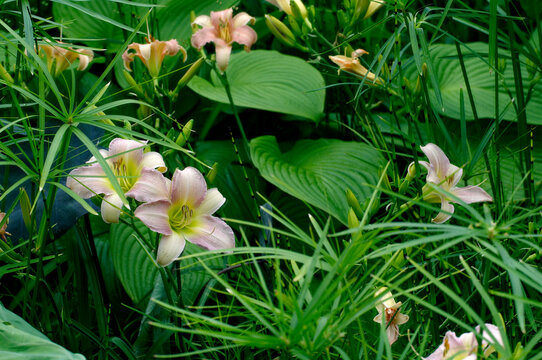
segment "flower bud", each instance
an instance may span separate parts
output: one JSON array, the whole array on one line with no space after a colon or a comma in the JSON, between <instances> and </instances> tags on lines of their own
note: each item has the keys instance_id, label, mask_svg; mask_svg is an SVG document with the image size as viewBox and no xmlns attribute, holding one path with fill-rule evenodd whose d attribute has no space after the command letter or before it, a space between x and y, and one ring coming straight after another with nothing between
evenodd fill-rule
<instances>
[{"instance_id":1,"label":"flower bud","mask_svg":"<svg viewBox=\"0 0 542 360\"><path fill-rule=\"evenodd\" d=\"M290 2L290 6L292 13L293 16L299 21L304 21L307 19L308 15L307 9L301 0L291 0Z\"/></svg>"},{"instance_id":2,"label":"flower bud","mask_svg":"<svg viewBox=\"0 0 542 360\"><path fill-rule=\"evenodd\" d=\"M191 133L194 121L193 119L190 119L184 126L176 141L176 144L182 147L189 140Z\"/></svg>"},{"instance_id":3,"label":"flower bud","mask_svg":"<svg viewBox=\"0 0 542 360\"><path fill-rule=\"evenodd\" d=\"M360 18L364 18L371 2L370 0L354 0L352 6L353 4L353 12L351 20L351 24L352 24Z\"/></svg>"},{"instance_id":4,"label":"flower bud","mask_svg":"<svg viewBox=\"0 0 542 360\"><path fill-rule=\"evenodd\" d=\"M346 197L348 205L353 209L355 213L358 217L362 217L363 215L363 211L358 200L354 194L350 189L346 189Z\"/></svg>"},{"instance_id":5,"label":"flower bud","mask_svg":"<svg viewBox=\"0 0 542 360\"><path fill-rule=\"evenodd\" d=\"M265 15L265 21L267 26L276 38L286 45L291 47L295 46L296 42L296 38L290 29L283 23L279 20L273 16L269 15Z\"/></svg>"},{"instance_id":6,"label":"flower bud","mask_svg":"<svg viewBox=\"0 0 542 360\"><path fill-rule=\"evenodd\" d=\"M215 162L212 167L207 174L206 177L209 183L213 183L215 180L217 175L218 169L218 164L219 163Z\"/></svg>"},{"instance_id":7,"label":"flower bud","mask_svg":"<svg viewBox=\"0 0 542 360\"><path fill-rule=\"evenodd\" d=\"M1 78L5 81L12 84L14 83L14 81L10 74L7 71L2 65L0 62L0 78Z\"/></svg>"},{"instance_id":8,"label":"flower bud","mask_svg":"<svg viewBox=\"0 0 542 360\"><path fill-rule=\"evenodd\" d=\"M203 63L205 58L201 57L190 66L190 67L182 77L177 84L176 88L174 90L171 95L174 102L177 99L179 91L190 82L190 81L199 69Z\"/></svg>"}]
</instances>

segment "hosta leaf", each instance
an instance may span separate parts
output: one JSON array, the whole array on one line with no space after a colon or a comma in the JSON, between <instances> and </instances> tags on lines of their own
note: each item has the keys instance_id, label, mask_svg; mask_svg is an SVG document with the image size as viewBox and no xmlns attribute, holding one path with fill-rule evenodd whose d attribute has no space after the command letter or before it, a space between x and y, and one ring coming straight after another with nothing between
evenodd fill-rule
<instances>
[{"instance_id":1,"label":"hosta leaf","mask_svg":"<svg viewBox=\"0 0 542 360\"><path fill-rule=\"evenodd\" d=\"M43 334L34 328L23 319L7 309L0 303L0 359L7 359L44 360L85 360L84 356L80 354L74 354L59 345L52 342Z\"/></svg>"},{"instance_id":2,"label":"hosta leaf","mask_svg":"<svg viewBox=\"0 0 542 360\"><path fill-rule=\"evenodd\" d=\"M121 282L126 292L135 304L147 304L142 302L152 291L158 271L152 260L148 256L145 250L136 238L137 234L131 226L120 223L111 225L110 248L111 255L117 275ZM152 236L152 234L142 222L136 221L135 223L139 233L145 236Z\"/></svg>"},{"instance_id":3,"label":"hosta leaf","mask_svg":"<svg viewBox=\"0 0 542 360\"><path fill-rule=\"evenodd\" d=\"M462 47L462 52L468 77L479 118L495 118L495 74L488 65L488 45L484 43L471 43ZM466 89L455 45L438 44L432 46L430 51L435 72L437 76L443 103L443 108L436 107L441 114L451 118L460 119L460 89L463 89L466 99ZM504 70L504 75L499 86L499 111L504 114L503 119L515 121L517 116L514 108L511 104L512 99L510 95L514 96L514 79L510 55L507 50L499 49L500 71ZM532 93L527 104L527 122L531 124L542 124L542 119L539 115L542 111L542 82L538 81L534 86ZM523 65L522 69L523 83L526 88L526 95L530 80L527 67ZM465 116L467 120L474 120L471 104L466 100L465 109ZM408 77L415 82L416 74L416 68L413 63L407 70ZM430 96L432 103L437 104L435 93L428 82Z\"/></svg>"},{"instance_id":4,"label":"hosta leaf","mask_svg":"<svg viewBox=\"0 0 542 360\"><path fill-rule=\"evenodd\" d=\"M345 193L346 189L352 190L360 202L369 197L378 181L377 170L383 163L383 159L375 149L364 144L331 139L303 140L296 143L292 149L286 152L282 152L275 138L271 136L264 136L252 140L250 144L251 156L254 164L260 171L264 178L285 192L306 202L324 210L346 224L348 211Z\"/></svg>"},{"instance_id":5,"label":"hosta leaf","mask_svg":"<svg viewBox=\"0 0 542 360\"><path fill-rule=\"evenodd\" d=\"M294 115L317 121L322 115L324 107L325 93L324 88L325 84L320 72L300 58L281 54L275 51L257 50L249 53L241 52L233 54L226 72L231 89L234 105ZM192 90L201 95L215 101L228 104L229 102L225 89L214 70L211 74L211 82L199 77L194 77L188 85Z\"/></svg>"}]
</instances>

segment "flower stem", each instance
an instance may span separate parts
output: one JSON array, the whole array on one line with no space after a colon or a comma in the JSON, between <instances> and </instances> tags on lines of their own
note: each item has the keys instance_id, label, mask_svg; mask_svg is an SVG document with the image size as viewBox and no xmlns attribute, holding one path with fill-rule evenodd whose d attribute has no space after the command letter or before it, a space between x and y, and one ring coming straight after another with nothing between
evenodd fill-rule
<instances>
[{"instance_id":1,"label":"flower stem","mask_svg":"<svg viewBox=\"0 0 542 360\"><path fill-rule=\"evenodd\" d=\"M235 118L245 145L245 149L248 149L248 139L245 132L239 116L232 97L230 85L228 81L226 73L222 74L221 75L220 71L215 68L215 70L219 76L225 88L231 108Z\"/></svg>"}]
</instances>

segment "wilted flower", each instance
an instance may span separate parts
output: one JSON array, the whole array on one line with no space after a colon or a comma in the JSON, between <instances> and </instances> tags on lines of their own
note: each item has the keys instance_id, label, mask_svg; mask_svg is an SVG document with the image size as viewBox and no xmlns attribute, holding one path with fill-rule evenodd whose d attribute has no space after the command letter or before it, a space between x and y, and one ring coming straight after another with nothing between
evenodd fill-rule
<instances>
[{"instance_id":1,"label":"wilted flower","mask_svg":"<svg viewBox=\"0 0 542 360\"><path fill-rule=\"evenodd\" d=\"M358 49L352 52L351 57L343 56L344 55L329 56L329 59L339 66L339 74L341 70L357 75L362 78L365 78L369 81L379 84L383 84L382 78L377 78L376 75L360 64L358 58L365 54L368 54L368 52L362 49Z\"/></svg>"},{"instance_id":2,"label":"wilted flower","mask_svg":"<svg viewBox=\"0 0 542 360\"><path fill-rule=\"evenodd\" d=\"M192 35L191 42L193 47L199 50L207 43L214 42L216 54L216 62L219 69L223 72L227 67L231 53L233 43L235 42L244 45L246 51L249 51L251 46L257 41L257 35L255 31L247 25L249 22L253 25L256 19L245 12L241 12L234 17L232 17L233 12L232 8L216 12L211 11L210 16L204 15L199 16L191 23L203 27Z\"/></svg>"},{"instance_id":3,"label":"wilted flower","mask_svg":"<svg viewBox=\"0 0 542 360\"><path fill-rule=\"evenodd\" d=\"M386 332L390 346L398 339L399 333L398 326L404 324L409 320L409 316L400 313L401 302L396 303L391 292L385 287L381 287L375 294L375 296L380 298L379 303L377 303L376 308L379 313L375 316L373 320L378 323L384 322L387 325Z\"/></svg>"},{"instance_id":4,"label":"wilted flower","mask_svg":"<svg viewBox=\"0 0 542 360\"><path fill-rule=\"evenodd\" d=\"M203 175L196 169L192 167L188 167L183 170L176 169L171 182L163 177L161 181L155 183L158 192L167 199L142 204L135 211L134 215L153 231L163 234L158 247L157 261L162 267L169 264L182 253L187 240L192 243L208 250L233 248L235 244L233 231L224 221L211 215L223 205L225 199L216 188L208 189Z\"/></svg>"},{"instance_id":5,"label":"wilted flower","mask_svg":"<svg viewBox=\"0 0 542 360\"><path fill-rule=\"evenodd\" d=\"M176 39L172 39L167 41L161 41L155 40L151 35L150 39L145 37L146 44L133 43L129 45L127 49L122 55L124 66L127 71L131 71L130 64L136 55L144 64L152 77L157 77L159 74L163 60L166 55L171 56L175 56L180 50L183 55L183 62L186 61L187 55L186 51L183 47L179 45ZM130 50L134 50L136 52L131 52Z\"/></svg>"},{"instance_id":6,"label":"wilted flower","mask_svg":"<svg viewBox=\"0 0 542 360\"><path fill-rule=\"evenodd\" d=\"M478 186L468 186L461 188L456 186L461 179L463 173L463 169L451 164L442 150L435 144L430 143L425 146L420 147L429 160L429 163L422 161L418 162L427 169L426 185L422 188L423 196L423 200L432 203L441 203L441 212L431 221L435 223L442 223L448 220L454 212L454 206L449 202L458 202L454 199L449 197L447 193L451 194L468 204L494 200L488 193ZM442 190L435 189L430 186L430 183ZM412 162L409 167L413 166Z\"/></svg>"},{"instance_id":7,"label":"wilted flower","mask_svg":"<svg viewBox=\"0 0 542 360\"><path fill-rule=\"evenodd\" d=\"M0 229L0 236L5 242L6 238L6 235L11 235L10 233L6 231L9 221L9 219L6 219L6 222L2 226ZM6 215L6 213L2 212L0 212L0 222L3 220Z\"/></svg>"},{"instance_id":8,"label":"wilted flower","mask_svg":"<svg viewBox=\"0 0 542 360\"><path fill-rule=\"evenodd\" d=\"M55 77L59 75L65 70L77 59L79 59L79 63L77 70L83 71L92 60L94 55L93 51L88 49L79 49L75 50L71 48L66 48L55 45L49 42L38 45L38 55L46 60L47 67L50 73Z\"/></svg>"},{"instance_id":9,"label":"wilted flower","mask_svg":"<svg viewBox=\"0 0 542 360\"><path fill-rule=\"evenodd\" d=\"M477 360L478 348L478 341L475 335L480 333L480 326L476 326L474 334L473 332L465 333L458 337L456 336L455 332L448 331L445 336L442 344L437 349L437 350L424 360ZM483 358L486 358L495 351L493 344L497 343L503 347L503 342L502 337L497 326L490 324L484 324L489 332L484 331L482 335L482 344L480 349L483 353Z\"/></svg>"},{"instance_id":10,"label":"wilted flower","mask_svg":"<svg viewBox=\"0 0 542 360\"><path fill-rule=\"evenodd\" d=\"M146 142L116 138L111 141L109 151L100 150L101 155L105 158L108 165L116 176L120 186L125 195L134 198L139 201L153 201L161 198L154 184L162 178L161 172L165 172L167 169L161 155L155 152L142 152ZM66 185L84 199L100 194L105 194L101 206L102 219L109 224L118 222L120 214L120 209L123 205L122 200L115 190L100 164L96 163L96 159L93 157L87 162L95 164L78 168L71 171L67 180Z\"/></svg>"}]
</instances>

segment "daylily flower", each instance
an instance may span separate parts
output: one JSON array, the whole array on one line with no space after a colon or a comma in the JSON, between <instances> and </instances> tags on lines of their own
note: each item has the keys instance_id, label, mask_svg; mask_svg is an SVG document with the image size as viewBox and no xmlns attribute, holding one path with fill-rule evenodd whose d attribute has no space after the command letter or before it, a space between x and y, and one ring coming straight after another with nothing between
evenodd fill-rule
<instances>
[{"instance_id":1,"label":"daylily flower","mask_svg":"<svg viewBox=\"0 0 542 360\"><path fill-rule=\"evenodd\" d=\"M420 147L429 160L429 163L419 160L419 164L425 167L428 171L426 179L427 184L422 188L423 200L430 203L441 203L441 212L431 221L438 224L448 220L454 212L454 206L449 202L458 202L445 193L451 194L468 204L472 203L488 201L494 201L488 193L478 186L457 187L463 173L463 169L451 164L449 160L441 149L435 144L430 143L425 146ZM428 184L432 184L443 191L437 191ZM409 167L415 166L412 162Z\"/></svg>"},{"instance_id":2,"label":"daylily flower","mask_svg":"<svg viewBox=\"0 0 542 360\"><path fill-rule=\"evenodd\" d=\"M211 11L210 16L204 15L199 16L191 23L203 27L192 35L191 42L193 47L199 50L207 43L212 42L215 44L216 58L216 62L219 69L223 72L227 67L231 53L233 41L243 45L248 52L257 39L257 35L255 31L247 25L249 22L253 25L256 19L245 12L241 12L234 17L232 17L233 12L232 8L216 12Z\"/></svg>"},{"instance_id":3,"label":"daylily flower","mask_svg":"<svg viewBox=\"0 0 542 360\"><path fill-rule=\"evenodd\" d=\"M381 287L375 294L375 296L381 298L380 302L375 305L379 313L375 316L373 320L378 323L384 322L387 325L386 332L390 346L398 339L399 333L398 326L404 324L409 320L409 316L400 313L401 302L396 303L391 292L385 287Z\"/></svg>"},{"instance_id":4,"label":"daylily flower","mask_svg":"<svg viewBox=\"0 0 542 360\"><path fill-rule=\"evenodd\" d=\"M368 54L368 52L362 49L358 49L352 52L351 57L343 56L344 55L329 56L329 59L339 66L338 74L342 70L353 74L358 76L362 78L366 78L368 81L382 85L384 83L382 79L376 77L376 75L360 64L358 58L365 54Z\"/></svg>"},{"instance_id":5,"label":"daylily flower","mask_svg":"<svg viewBox=\"0 0 542 360\"><path fill-rule=\"evenodd\" d=\"M107 163L117 177L120 186L125 195L142 202L158 200L162 198L160 193L158 193L154 183L161 180L162 175L167 169L161 155L155 152L142 152L146 142L117 138L112 140L109 146L109 151L100 150L101 155L105 158ZM117 223L123 203L121 197L116 192L100 164L92 157L88 162L93 164L72 170L67 179L66 185L81 197L86 199L99 194L105 195L102 201L101 210L103 220L108 223Z\"/></svg>"},{"instance_id":6,"label":"daylily flower","mask_svg":"<svg viewBox=\"0 0 542 360\"><path fill-rule=\"evenodd\" d=\"M88 49L79 49L75 50L71 48L64 48L47 42L43 44L38 44L38 55L46 60L48 71L55 77L59 75L65 70L77 59L79 59L79 63L77 70L83 71L92 60L94 55L93 51ZM60 41L59 44L63 44Z\"/></svg>"},{"instance_id":7,"label":"daylily flower","mask_svg":"<svg viewBox=\"0 0 542 360\"><path fill-rule=\"evenodd\" d=\"M266 0L270 3L274 5L287 14L291 16L294 16L294 14L291 7L290 0ZM291 0L299 10L300 14L303 19L306 19L308 15L307 9L301 0Z\"/></svg>"},{"instance_id":8,"label":"daylily flower","mask_svg":"<svg viewBox=\"0 0 542 360\"><path fill-rule=\"evenodd\" d=\"M5 242L6 240L6 235L11 235L10 233L6 231L9 221L9 219L6 219L6 222L2 226L0 229L0 236ZM3 220L6 215L6 213L4 212L0 212L0 222Z\"/></svg>"},{"instance_id":9,"label":"daylily flower","mask_svg":"<svg viewBox=\"0 0 542 360\"><path fill-rule=\"evenodd\" d=\"M155 186L160 194L167 199L142 204L135 211L134 215L153 231L163 234L158 247L157 261L160 266L167 266L181 254L187 241L209 250L233 248L235 244L233 231L224 221L211 215L224 204L225 199L216 188L208 189L203 175L196 169L192 167L188 167L183 170L176 170L170 182L162 176L162 181L155 182Z\"/></svg>"},{"instance_id":10,"label":"daylily flower","mask_svg":"<svg viewBox=\"0 0 542 360\"><path fill-rule=\"evenodd\" d=\"M445 336L442 344L437 349L437 350L424 360L477 360L478 348L478 342L476 337L476 333L480 333L480 326L475 327L475 333L471 332L462 334L459 338L456 336L455 332L448 331ZM490 324L485 324L486 327L490 334L488 334L485 330L482 335L482 342L481 349L483 353L483 358L486 358L495 351L493 344L497 343L503 346L503 342L502 337L497 326Z\"/></svg>"},{"instance_id":11,"label":"daylily flower","mask_svg":"<svg viewBox=\"0 0 542 360\"><path fill-rule=\"evenodd\" d=\"M122 55L124 66L127 71L131 71L130 64L136 56L142 61L147 68L150 74L153 78L158 76L160 71L163 60L166 55L171 56L175 56L180 50L183 55L183 63L187 58L187 54L185 49L179 45L176 39L172 39L168 41L161 41L155 40L151 35L150 39L145 37L146 44L133 43L129 45L127 49ZM131 52L130 50L134 50L136 52Z\"/></svg>"}]
</instances>

